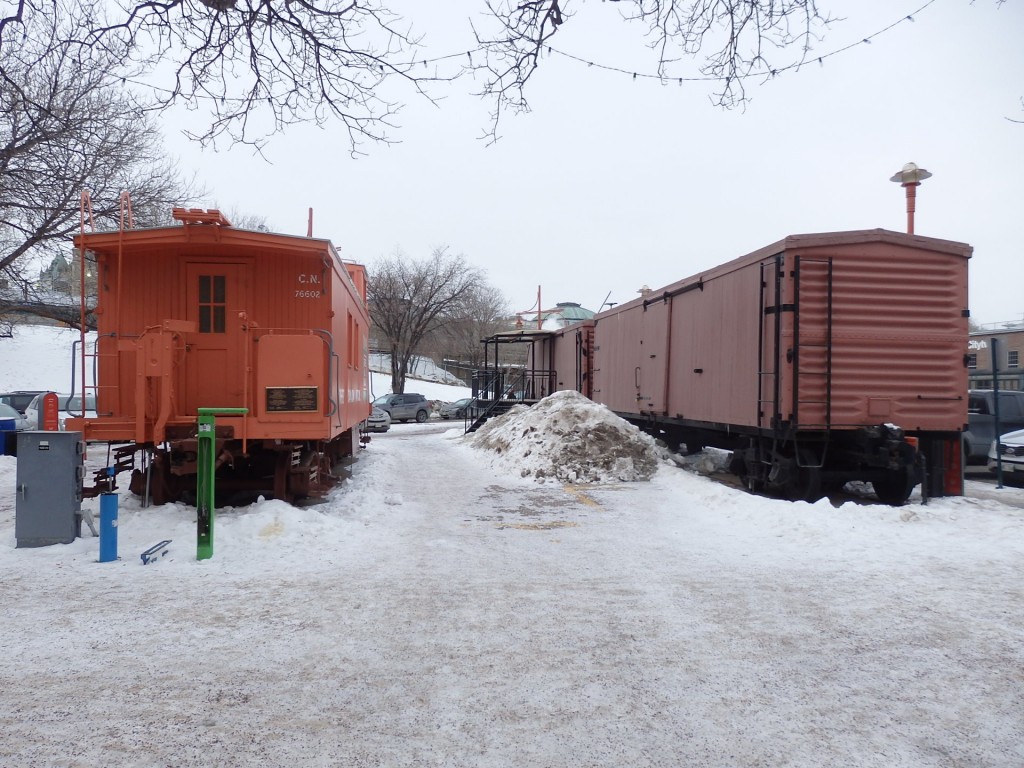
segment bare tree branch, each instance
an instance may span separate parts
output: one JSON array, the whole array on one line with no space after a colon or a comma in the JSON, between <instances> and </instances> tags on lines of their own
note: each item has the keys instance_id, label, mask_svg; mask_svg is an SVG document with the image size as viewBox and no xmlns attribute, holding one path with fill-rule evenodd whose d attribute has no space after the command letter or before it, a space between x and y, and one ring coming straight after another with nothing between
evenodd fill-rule
<instances>
[{"instance_id":1,"label":"bare tree branch","mask_svg":"<svg viewBox=\"0 0 1024 768\"><path fill-rule=\"evenodd\" d=\"M658 74L671 79L671 66L681 58L704 57L699 72L721 84L712 101L721 107L734 107L747 101L745 79L753 73L772 72L774 53L795 47L806 57L811 40L834 20L821 13L818 0L610 0L621 5L624 20L642 25L656 55ZM519 113L530 109L524 90L538 68L543 50L573 15L561 6L569 0L487 0L491 29L484 31L474 24L476 39L483 51L479 61L466 68L484 75L486 84L480 94L493 100L491 125L484 137L493 142L504 110Z\"/></svg>"},{"instance_id":2,"label":"bare tree branch","mask_svg":"<svg viewBox=\"0 0 1024 768\"><path fill-rule=\"evenodd\" d=\"M304 0L200 0L129 3L114 17L98 23L76 39L87 46L125 45L133 61L149 67L159 62L174 69L169 87L156 92L154 101L159 110L178 102L209 109L212 116L208 129L191 137L206 144L224 136L233 142L261 146L268 137L297 122L311 121L319 125L334 117L345 126L353 153L364 141L389 142L399 104L385 96L388 82L396 79L428 99L422 84L438 77L413 75L413 54L420 42L398 17L375 0L327 0L315 3Z\"/></svg>"},{"instance_id":3,"label":"bare tree branch","mask_svg":"<svg viewBox=\"0 0 1024 768\"><path fill-rule=\"evenodd\" d=\"M209 114L208 122L190 136L203 144L224 140L262 148L269 138L296 123L339 121L346 129L350 153L360 154L365 143L392 142L400 106L411 96L433 100L431 85L465 76L483 79L480 94L492 103L491 121L483 136L493 142L504 113L529 111L527 87L540 65L542 53L579 14L600 12L603 3L582 4L579 0L481 0L482 13L470 26L477 45L464 68L449 73L419 69L421 39L385 0L3 0L11 9L0 14L0 44L23 34L33 17L78 14L83 20L56 41L104 52L149 80L146 104L157 111L177 104ZM625 24L636 25L647 38L660 77L679 78L681 62L693 62L701 77L717 84L710 99L725 109L746 104L750 78L766 79L813 57L812 44L834 20L823 9L830 0L608 0L618 6ZM441 15L440 5L425 11Z\"/></svg>"},{"instance_id":4,"label":"bare tree branch","mask_svg":"<svg viewBox=\"0 0 1024 768\"><path fill-rule=\"evenodd\" d=\"M140 223L154 222L192 192L171 163L160 151L161 139L155 127L115 84L112 73L120 70L120 61L107 52L58 43L64 24L75 24L76 18L38 15L25 19L20 36L6 35L0 46L0 277L18 290L21 312L53 301L32 294L41 264L70 253L70 237L79 230L81 192L90 189L93 202L93 220L101 225L118 226L120 192L130 189L136 218Z\"/></svg>"}]
</instances>

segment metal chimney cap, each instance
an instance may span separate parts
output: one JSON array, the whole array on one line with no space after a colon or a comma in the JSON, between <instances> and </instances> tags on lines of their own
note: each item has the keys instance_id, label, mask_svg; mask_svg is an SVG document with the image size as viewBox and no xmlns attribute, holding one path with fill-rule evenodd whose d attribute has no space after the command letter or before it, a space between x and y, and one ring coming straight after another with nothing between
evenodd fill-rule
<instances>
[{"instance_id":1,"label":"metal chimney cap","mask_svg":"<svg viewBox=\"0 0 1024 768\"><path fill-rule=\"evenodd\" d=\"M926 170L918 167L915 163L909 162L904 165L901 170L891 177L890 181L903 184L918 184L922 181L932 176L932 174Z\"/></svg>"}]
</instances>

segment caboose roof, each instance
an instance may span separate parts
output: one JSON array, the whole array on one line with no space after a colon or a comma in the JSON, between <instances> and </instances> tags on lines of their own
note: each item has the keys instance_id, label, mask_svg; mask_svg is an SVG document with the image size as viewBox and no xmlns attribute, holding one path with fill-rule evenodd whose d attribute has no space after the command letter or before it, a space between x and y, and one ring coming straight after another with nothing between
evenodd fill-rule
<instances>
[{"instance_id":1,"label":"caboose roof","mask_svg":"<svg viewBox=\"0 0 1024 768\"><path fill-rule=\"evenodd\" d=\"M116 255L119 250L124 254L163 253L170 251L186 255L193 253L200 255L212 245L216 245L218 256L252 255L254 251L285 251L301 256L319 257L328 252L337 257L337 253L330 240L244 229L212 224L181 224L163 227L130 229L80 234L74 238L75 247L83 247L96 253Z\"/></svg>"}]
</instances>

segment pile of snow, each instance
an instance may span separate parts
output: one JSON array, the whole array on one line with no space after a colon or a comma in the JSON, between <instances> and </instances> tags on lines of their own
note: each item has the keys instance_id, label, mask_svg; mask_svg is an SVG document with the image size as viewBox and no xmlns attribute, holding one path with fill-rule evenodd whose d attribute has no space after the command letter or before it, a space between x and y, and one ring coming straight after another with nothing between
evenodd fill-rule
<instances>
[{"instance_id":1,"label":"pile of snow","mask_svg":"<svg viewBox=\"0 0 1024 768\"><path fill-rule=\"evenodd\" d=\"M473 447L493 452L492 465L543 481L550 478L567 483L590 483L648 480L658 471L659 455L654 439L614 414L605 406L597 404L575 391L562 391L545 398L531 408L519 405L499 417L487 421L477 432L469 434L466 439Z\"/></svg>"}]
</instances>

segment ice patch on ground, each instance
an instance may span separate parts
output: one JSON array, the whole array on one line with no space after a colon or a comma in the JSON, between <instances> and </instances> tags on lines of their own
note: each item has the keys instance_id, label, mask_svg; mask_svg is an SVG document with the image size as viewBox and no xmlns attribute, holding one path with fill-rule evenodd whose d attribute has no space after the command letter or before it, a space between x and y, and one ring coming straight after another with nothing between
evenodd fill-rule
<instances>
[{"instance_id":1,"label":"ice patch on ground","mask_svg":"<svg viewBox=\"0 0 1024 768\"><path fill-rule=\"evenodd\" d=\"M575 391L562 391L545 398L532 407L516 406L501 416L488 421L477 431L466 436L470 446L493 453L492 464L522 476L544 481L550 479L568 483L628 482L651 479L659 466L659 451L653 438L643 433L635 426L617 416L605 406L597 404Z\"/></svg>"}]
</instances>

